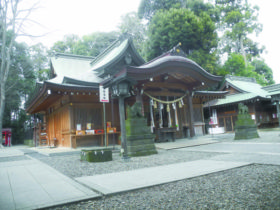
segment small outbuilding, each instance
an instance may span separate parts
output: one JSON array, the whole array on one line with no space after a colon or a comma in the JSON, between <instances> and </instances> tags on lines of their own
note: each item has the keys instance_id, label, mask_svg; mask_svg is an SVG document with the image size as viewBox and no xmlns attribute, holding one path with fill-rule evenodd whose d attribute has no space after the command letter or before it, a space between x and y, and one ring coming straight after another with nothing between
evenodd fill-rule
<instances>
[{"instance_id":1,"label":"small outbuilding","mask_svg":"<svg viewBox=\"0 0 280 210\"><path fill-rule=\"evenodd\" d=\"M221 86L219 90L222 91L228 91L226 97L222 99L217 99L204 104L204 109L207 113L209 109L212 122L211 129L209 129L209 133L218 133L229 132L234 131L235 121L236 123L238 112L238 104L242 103L248 107L248 112L251 116L258 128L270 127L274 127L279 125L279 98L280 88L279 84L263 87L257 83L255 79L251 78L227 75Z\"/></svg>"}]
</instances>

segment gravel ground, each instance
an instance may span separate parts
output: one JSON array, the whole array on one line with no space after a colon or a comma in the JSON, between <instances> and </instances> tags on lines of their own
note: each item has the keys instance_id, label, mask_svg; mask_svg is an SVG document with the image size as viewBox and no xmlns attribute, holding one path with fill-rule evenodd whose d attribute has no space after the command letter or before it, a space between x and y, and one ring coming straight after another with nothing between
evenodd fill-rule
<instances>
[{"instance_id":1,"label":"gravel ground","mask_svg":"<svg viewBox=\"0 0 280 210\"><path fill-rule=\"evenodd\" d=\"M280 166L266 165L249 165L251 166L242 167L198 177L153 187L115 195L101 198L103 199L92 200L66 205L54 208L49 208L54 210L67 209L280 209Z\"/></svg>"},{"instance_id":2,"label":"gravel ground","mask_svg":"<svg viewBox=\"0 0 280 210\"><path fill-rule=\"evenodd\" d=\"M149 156L139 157L132 157L128 162L124 162L120 157L119 153L113 153L113 161L106 162L100 163L92 163L85 161L80 161L80 155L76 154L77 155L57 156L48 157L38 154L30 155L49 165L64 174L72 178L102 174L124 171L133 170L137 169L157 166L170 164L182 162L192 161L202 159L207 159L214 156L220 155L225 153L207 152L190 152L175 150L158 150L158 154Z\"/></svg>"},{"instance_id":3,"label":"gravel ground","mask_svg":"<svg viewBox=\"0 0 280 210\"><path fill-rule=\"evenodd\" d=\"M255 164L247 166L202 176L162 185L109 196L104 196L100 199L96 199L50 208L55 210L68 209L280 209L280 165L267 165ZM158 150L159 154L143 157L139 157L131 158L129 162L123 162L118 153L113 153L113 161L102 163L91 163L84 161L80 161L80 155L55 156L49 157L35 153L30 155L51 166L62 173L72 178L100 174L124 171L175 163L206 159L227 153L181 151L179 150ZM279 133L268 133L262 132L260 136L266 138L256 139L247 142L269 142L280 143ZM221 135L216 137L220 142L228 141L232 141L229 136Z\"/></svg>"},{"instance_id":4,"label":"gravel ground","mask_svg":"<svg viewBox=\"0 0 280 210\"><path fill-rule=\"evenodd\" d=\"M100 199L96 199L50 208L48 208L53 210L76 209L174 209L280 209L280 166L255 164L247 166L193 178L162 185L109 196L104 196ZM124 162L117 153L113 153L113 161L102 163L89 163L85 161L80 161L80 155L75 155L47 157L39 154L30 154L33 156L53 167L69 177L76 177L130 170L147 167L204 159L223 154L225 153L195 152L186 152L178 150L168 150L170 151L159 150L159 154L143 157L139 157L131 158L129 162Z\"/></svg>"}]
</instances>

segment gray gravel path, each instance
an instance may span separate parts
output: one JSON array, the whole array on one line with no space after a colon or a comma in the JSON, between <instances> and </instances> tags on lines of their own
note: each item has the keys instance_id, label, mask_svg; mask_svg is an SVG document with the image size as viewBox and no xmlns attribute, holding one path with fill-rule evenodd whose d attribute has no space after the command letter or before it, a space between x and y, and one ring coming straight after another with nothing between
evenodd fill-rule
<instances>
[{"instance_id":1,"label":"gray gravel path","mask_svg":"<svg viewBox=\"0 0 280 210\"><path fill-rule=\"evenodd\" d=\"M247 166L193 178L153 187L115 195L93 200L85 201L53 208L57 210L66 209L280 209L280 165L254 164ZM49 157L37 155L37 158L51 166L66 175L73 178L84 176L89 176L137 169L181 162L192 161L202 159L218 159L225 156L230 156L233 154L228 153L174 150L159 150L159 154L143 157L139 157L131 158L129 162L124 163L117 153L113 154L113 161L102 163L89 163L84 161L80 161L80 155L57 156ZM280 143L279 133L266 133L264 132L260 134L266 138L253 140L247 142L271 142ZM216 137L218 141L225 142L232 141L232 136L221 135Z\"/></svg>"},{"instance_id":2,"label":"gray gravel path","mask_svg":"<svg viewBox=\"0 0 280 210\"><path fill-rule=\"evenodd\" d=\"M266 165L252 165L244 167L233 169L208 175L180 181L135 191L102 198L98 200L93 200L52 208L57 210L64 209L280 209L280 166Z\"/></svg>"},{"instance_id":3,"label":"gray gravel path","mask_svg":"<svg viewBox=\"0 0 280 210\"><path fill-rule=\"evenodd\" d=\"M196 152L190 151L188 152L176 150L169 150L167 151L159 150L157 155L146 156L142 157L134 157L130 158L129 162L124 162L119 155L119 153L113 153L113 161L100 163L92 163L85 161L80 161L80 155L57 156L49 157L44 157L40 156L40 161L41 161L51 166L62 173L68 176L73 178L85 176L89 176L123 171L133 170L142 168L151 167L182 162L192 161L202 159L208 159L215 156L220 155L225 153L209 152Z\"/></svg>"}]
</instances>

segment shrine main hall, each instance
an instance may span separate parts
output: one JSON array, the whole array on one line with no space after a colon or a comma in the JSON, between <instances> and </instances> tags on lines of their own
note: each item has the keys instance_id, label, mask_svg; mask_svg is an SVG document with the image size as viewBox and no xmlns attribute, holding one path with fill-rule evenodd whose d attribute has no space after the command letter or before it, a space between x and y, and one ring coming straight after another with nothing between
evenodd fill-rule
<instances>
[{"instance_id":1,"label":"shrine main hall","mask_svg":"<svg viewBox=\"0 0 280 210\"><path fill-rule=\"evenodd\" d=\"M29 100L27 112L37 116L42 116L35 132L34 139L37 145L49 145L54 144L59 147L69 147L73 148L89 146L99 146L119 144L123 141L125 121L127 117L127 108L132 106L136 101L141 103L141 113L150 127L149 132L154 134L154 141L168 141L183 138L187 141L194 136L205 135L205 121L203 111L203 104L210 100L224 97L227 91L216 91L223 77L210 74L196 63L186 57L179 45L169 51L147 62L138 54L130 37L122 36L95 58L84 56L64 54L56 54L50 59L51 79L37 84L35 93ZM102 97L106 98L102 102Z\"/></svg>"}]
</instances>

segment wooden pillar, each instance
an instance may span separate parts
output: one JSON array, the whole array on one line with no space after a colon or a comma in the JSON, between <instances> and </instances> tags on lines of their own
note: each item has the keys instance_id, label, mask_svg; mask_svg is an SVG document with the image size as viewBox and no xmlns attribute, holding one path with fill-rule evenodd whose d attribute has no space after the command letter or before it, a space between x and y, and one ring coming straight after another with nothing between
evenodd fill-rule
<instances>
[{"instance_id":1,"label":"wooden pillar","mask_svg":"<svg viewBox=\"0 0 280 210\"><path fill-rule=\"evenodd\" d=\"M194 125L193 107L192 98L192 93L190 90L189 93L187 95L188 110L189 116L189 125L190 133L190 137L194 137L195 136Z\"/></svg>"},{"instance_id":2,"label":"wooden pillar","mask_svg":"<svg viewBox=\"0 0 280 210\"><path fill-rule=\"evenodd\" d=\"M74 117L74 113L72 103L70 103L68 107L69 113L69 137L70 135L69 140L70 142L69 143L71 148L76 148L76 137L72 135L77 133L75 133Z\"/></svg>"},{"instance_id":3,"label":"wooden pillar","mask_svg":"<svg viewBox=\"0 0 280 210\"><path fill-rule=\"evenodd\" d=\"M35 113L33 116L33 125L34 131L33 129L34 135L33 133L34 139L35 148L37 146L37 142L36 131L36 126Z\"/></svg>"},{"instance_id":4,"label":"wooden pillar","mask_svg":"<svg viewBox=\"0 0 280 210\"><path fill-rule=\"evenodd\" d=\"M75 129L74 120L74 113L72 104L71 102L68 108L69 112L69 129L70 133L74 133Z\"/></svg>"}]
</instances>

